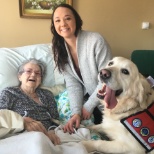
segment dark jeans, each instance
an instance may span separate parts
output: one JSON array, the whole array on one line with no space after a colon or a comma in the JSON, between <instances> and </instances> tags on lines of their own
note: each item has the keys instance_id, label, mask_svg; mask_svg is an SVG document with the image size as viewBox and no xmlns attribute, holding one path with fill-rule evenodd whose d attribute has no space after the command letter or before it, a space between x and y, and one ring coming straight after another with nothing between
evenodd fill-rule
<instances>
[{"instance_id":1,"label":"dark jeans","mask_svg":"<svg viewBox=\"0 0 154 154\"><path fill-rule=\"evenodd\" d=\"M102 121L102 114L100 110L99 111L98 107L95 107L93 112L94 118L94 123L96 124L100 124ZM84 97L84 101L87 101L90 95L87 93Z\"/></svg>"}]
</instances>

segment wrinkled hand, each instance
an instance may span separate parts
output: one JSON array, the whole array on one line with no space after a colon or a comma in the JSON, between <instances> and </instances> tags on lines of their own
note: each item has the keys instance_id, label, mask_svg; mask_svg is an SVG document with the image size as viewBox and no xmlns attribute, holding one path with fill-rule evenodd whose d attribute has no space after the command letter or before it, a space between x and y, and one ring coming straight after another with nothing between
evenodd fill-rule
<instances>
[{"instance_id":1,"label":"wrinkled hand","mask_svg":"<svg viewBox=\"0 0 154 154\"><path fill-rule=\"evenodd\" d=\"M82 118L83 120L87 120L90 119L91 115L90 111L89 113L83 106L82 111Z\"/></svg>"},{"instance_id":2,"label":"wrinkled hand","mask_svg":"<svg viewBox=\"0 0 154 154\"><path fill-rule=\"evenodd\" d=\"M28 131L38 131L43 133L48 136L48 133L46 129L40 121L37 121L33 119L28 117L24 117L24 128Z\"/></svg>"},{"instance_id":3,"label":"wrinkled hand","mask_svg":"<svg viewBox=\"0 0 154 154\"><path fill-rule=\"evenodd\" d=\"M37 121L29 117L24 117L24 128L28 131L38 131L44 133L48 138L49 136L49 139L54 143L52 144L56 145L60 144L60 140L58 136L55 134L53 130L49 131L46 130L46 129L40 121Z\"/></svg>"},{"instance_id":4,"label":"wrinkled hand","mask_svg":"<svg viewBox=\"0 0 154 154\"><path fill-rule=\"evenodd\" d=\"M58 145L62 142L60 142L60 138L54 133L54 130L50 130L49 132L48 130L48 136L50 140L51 140L54 145Z\"/></svg>"},{"instance_id":5,"label":"wrinkled hand","mask_svg":"<svg viewBox=\"0 0 154 154\"><path fill-rule=\"evenodd\" d=\"M81 118L79 114L74 114L64 127L63 126L64 133L67 132L71 133L69 134L74 133L74 129L72 128L79 128L80 124Z\"/></svg>"}]
</instances>

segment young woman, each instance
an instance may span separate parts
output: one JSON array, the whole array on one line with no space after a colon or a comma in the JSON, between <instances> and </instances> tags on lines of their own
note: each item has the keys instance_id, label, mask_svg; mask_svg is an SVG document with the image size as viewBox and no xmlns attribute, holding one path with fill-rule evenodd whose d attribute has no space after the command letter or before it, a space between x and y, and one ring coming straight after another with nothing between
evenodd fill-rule
<instances>
[{"instance_id":1,"label":"young woman","mask_svg":"<svg viewBox=\"0 0 154 154\"><path fill-rule=\"evenodd\" d=\"M82 119L89 119L94 112L95 123L101 123L101 115L100 111L96 107L100 104L96 95L99 87L102 84L98 82L97 76L101 68L105 66L108 61L112 58L109 46L105 40L100 34L92 32L84 31L82 29L82 21L79 15L73 7L67 4L62 4L57 6L53 12L52 17L51 31L53 35L52 43L53 47L54 57L56 64L60 72L64 73L64 76L68 93L72 115L70 119L64 127L64 132L70 132L70 133L74 132L73 127L78 128Z\"/></svg>"}]
</instances>

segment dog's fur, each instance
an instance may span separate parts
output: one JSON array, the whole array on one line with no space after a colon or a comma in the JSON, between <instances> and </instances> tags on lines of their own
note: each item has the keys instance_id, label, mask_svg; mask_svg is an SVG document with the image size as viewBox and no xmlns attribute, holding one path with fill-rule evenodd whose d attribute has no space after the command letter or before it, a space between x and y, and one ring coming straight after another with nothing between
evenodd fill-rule
<instances>
[{"instance_id":1,"label":"dog's fur","mask_svg":"<svg viewBox=\"0 0 154 154\"><path fill-rule=\"evenodd\" d=\"M105 68L100 71L99 75L99 79L103 82L109 87L114 90L122 90L122 93L116 97L118 104L112 109L108 109L104 100L100 100L104 106L103 117L103 122L99 125L95 125L90 128L96 130L96 131L105 133L110 139L110 141L102 140L97 140L93 141L91 140L82 142L86 148L88 152L97 151L104 153L121 154L145 154L145 150L135 138L131 134L121 123L120 120L130 115L143 110L147 108L154 100L154 92L149 83L139 72L135 64L129 60L125 58L121 57L115 57L110 61ZM101 76L104 70L111 73L109 75L105 73L106 79L102 79ZM147 154L154 154L154 150L153 150Z\"/></svg>"}]
</instances>

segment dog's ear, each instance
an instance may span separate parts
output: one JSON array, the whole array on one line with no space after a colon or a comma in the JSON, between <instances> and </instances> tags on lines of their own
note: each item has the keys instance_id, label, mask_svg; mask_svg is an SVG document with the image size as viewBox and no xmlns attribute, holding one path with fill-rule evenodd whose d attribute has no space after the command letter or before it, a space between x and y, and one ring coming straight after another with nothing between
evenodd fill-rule
<instances>
[{"instance_id":1,"label":"dog's ear","mask_svg":"<svg viewBox=\"0 0 154 154\"><path fill-rule=\"evenodd\" d=\"M149 95L151 92L151 87L149 83L148 82L145 77L144 77L140 74L139 78L139 82L136 82L136 85L137 89L136 89L138 94L137 95L136 99L139 103L141 108L143 109L147 108L147 107L149 103L148 101L147 103Z\"/></svg>"},{"instance_id":2,"label":"dog's ear","mask_svg":"<svg viewBox=\"0 0 154 154\"><path fill-rule=\"evenodd\" d=\"M141 98L139 100L140 106L142 109L148 108L147 107L149 103L148 100L149 102L149 97L151 96L152 92L152 90L151 86L148 82L146 78L141 75L141 80L140 78L141 83L140 81L141 85L142 89L143 88L142 92L139 97Z\"/></svg>"}]
</instances>

